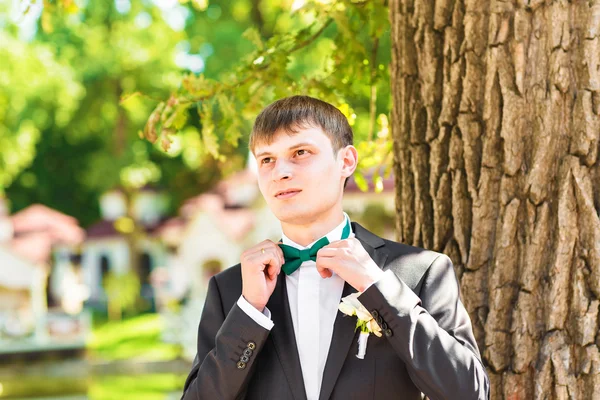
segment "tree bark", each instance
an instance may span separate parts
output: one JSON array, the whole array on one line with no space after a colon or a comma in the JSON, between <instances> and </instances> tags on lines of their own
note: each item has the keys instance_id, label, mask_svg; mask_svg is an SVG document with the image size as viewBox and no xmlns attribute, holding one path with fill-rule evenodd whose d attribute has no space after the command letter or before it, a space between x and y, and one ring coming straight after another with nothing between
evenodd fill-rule
<instances>
[{"instance_id":1,"label":"tree bark","mask_svg":"<svg viewBox=\"0 0 600 400\"><path fill-rule=\"evenodd\" d=\"M447 253L455 264L463 296L492 384L492 399L600 399L600 342L598 313L600 302L600 164L598 160L600 125L600 1L394 0L389 3L393 45L391 71L393 100L392 121L396 175L397 225L399 241Z\"/></svg>"}]
</instances>

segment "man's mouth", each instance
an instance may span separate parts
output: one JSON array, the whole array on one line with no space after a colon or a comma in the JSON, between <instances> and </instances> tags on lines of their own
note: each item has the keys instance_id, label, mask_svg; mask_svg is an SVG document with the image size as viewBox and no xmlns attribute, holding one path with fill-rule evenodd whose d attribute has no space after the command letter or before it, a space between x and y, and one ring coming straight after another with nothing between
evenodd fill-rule
<instances>
[{"instance_id":1,"label":"man's mouth","mask_svg":"<svg viewBox=\"0 0 600 400\"><path fill-rule=\"evenodd\" d=\"M299 189L286 189L288 190L283 190L276 193L275 197L278 199L285 199L290 198L301 192L301 190Z\"/></svg>"}]
</instances>

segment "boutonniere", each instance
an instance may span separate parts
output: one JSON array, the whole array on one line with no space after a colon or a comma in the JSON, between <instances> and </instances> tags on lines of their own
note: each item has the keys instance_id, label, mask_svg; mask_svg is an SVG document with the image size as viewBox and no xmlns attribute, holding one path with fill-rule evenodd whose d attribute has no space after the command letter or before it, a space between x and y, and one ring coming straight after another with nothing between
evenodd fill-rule
<instances>
[{"instance_id":1,"label":"boutonniere","mask_svg":"<svg viewBox=\"0 0 600 400\"><path fill-rule=\"evenodd\" d=\"M364 359L368 337L372 333L378 337L382 337L381 329L375 320L365 307L360 302L358 299L359 293L354 293L344 297L338 307L341 312L349 316L357 316L357 321L355 331L360 330L358 342L358 352L356 356L357 358Z\"/></svg>"}]
</instances>

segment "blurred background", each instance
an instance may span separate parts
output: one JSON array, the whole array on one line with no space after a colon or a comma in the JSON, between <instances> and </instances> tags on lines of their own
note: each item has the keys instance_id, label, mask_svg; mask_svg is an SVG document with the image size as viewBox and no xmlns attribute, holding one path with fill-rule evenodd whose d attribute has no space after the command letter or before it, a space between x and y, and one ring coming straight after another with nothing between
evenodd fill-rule
<instances>
[{"instance_id":1,"label":"blurred background","mask_svg":"<svg viewBox=\"0 0 600 400\"><path fill-rule=\"evenodd\" d=\"M240 254L259 240L279 238L281 228L260 197L255 176L255 162L248 151L247 140L255 115L272 100L292 94L310 94L332 102L349 117L362 158L359 172L347 186L344 207L352 218L383 237L395 238L394 183L388 122L390 103L388 67L390 54L388 13L383 1L217 0L89 0L35 1L3 0L0 9L0 398L79 399L178 399L195 353L195 337L209 277L239 262Z\"/></svg>"}]
</instances>

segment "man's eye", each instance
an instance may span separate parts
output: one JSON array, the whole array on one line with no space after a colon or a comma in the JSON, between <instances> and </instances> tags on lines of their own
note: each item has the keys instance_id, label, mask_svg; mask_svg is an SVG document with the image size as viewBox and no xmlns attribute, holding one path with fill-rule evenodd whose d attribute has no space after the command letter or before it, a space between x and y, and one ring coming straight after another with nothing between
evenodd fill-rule
<instances>
[{"instance_id":1,"label":"man's eye","mask_svg":"<svg viewBox=\"0 0 600 400\"><path fill-rule=\"evenodd\" d=\"M297 150L297 155L302 155L307 153L307 151L303 149L299 149L301 150Z\"/></svg>"},{"instance_id":2,"label":"man's eye","mask_svg":"<svg viewBox=\"0 0 600 400\"><path fill-rule=\"evenodd\" d=\"M267 158L263 158L261 161L261 164L267 164L271 162L271 158L265 157Z\"/></svg>"}]
</instances>

